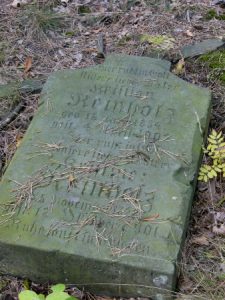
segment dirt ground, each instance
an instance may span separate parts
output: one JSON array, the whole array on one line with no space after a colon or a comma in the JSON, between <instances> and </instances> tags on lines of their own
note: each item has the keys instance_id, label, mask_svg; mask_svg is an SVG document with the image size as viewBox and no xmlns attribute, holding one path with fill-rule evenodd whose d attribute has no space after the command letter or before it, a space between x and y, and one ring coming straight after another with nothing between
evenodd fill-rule
<instances>
[{"instance_id":1,"label":"dirt ground","mask_svg":"<svg viewBox=\"0 0 225 300\"><path fill-rule=\"evenodd\" d=\"M160 49L154 43L141 41L140 36L146 34L153 36L164 36L166 43L161 50L173 63L180 57L182 46L207 39L225 37L225 8L213 4L217 1L200 0L202 1L137 0L117 0L70 1L66 7L56 0L37 0L28 5L12 9L10 0L1 0L0 7L0 85L13 81L20 82L25 79L40 78L45 78L54 71L62 69L75 69L97 64L104 60L102 52L106 55L110 53L123 53L141 56L147 56ZM177 290L177 299L225 299L225 240L223 232L215 232L215 226L221 228L225 221L225 187L224 180L219 179L206 183L199 183L195 196L188 234L183 253L183 257L180 267L180 277ZM11 159L37 108L39 94L19 94L18 98L13 102L9 99L0 105L0 123L8 113L23 100L23 105L18 115L2 128L0 135L0 167L2 174ZM213 95L213 106L210 127L225 133L225 89L223 84L214 77L209 76L211 72L197 58L185 61L184 69L179 76L192 83L211 88ZM39 293L48 291L48 284L40 285L17 279L4 277L0 279L1 299L17 299L18 293L25 285ZM82 299L104 299L73 288L67 290ZM215 13L212 18L212 9Z\"/></svg>"}]
</instances>

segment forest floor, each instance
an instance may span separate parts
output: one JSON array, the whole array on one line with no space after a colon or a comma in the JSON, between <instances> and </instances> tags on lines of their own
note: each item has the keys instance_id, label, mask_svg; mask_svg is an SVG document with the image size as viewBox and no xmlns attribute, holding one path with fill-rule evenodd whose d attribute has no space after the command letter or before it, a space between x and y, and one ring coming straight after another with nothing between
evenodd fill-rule
<instances>
[{"instance_id":1,"label":"forest floor","mask_svg":"<svg viewBox=\"0 0 225 300\"><path fill-rule=\"evenodd\" d=\"M99 56L98 40L103 38L105 55L112 53L122 53L141 56L150 56L158 47L152 42L144 42L139 38L144 34L157 37L161 36L165 37L165 44L163 50L168 58L174 62L181 58L181 50L183 46L204 40L225 37L225 9L207 0L177 0L173 1L159 0L124 0L118 1L114 0L70 1L67 6L62 6L58 0L42 0L32 1L32 4L14 8L10 6L12 1L6 0L1 0L0 9L0 84L5 84L13 81L20 82L26 79L45 78L55 70L82 68L100 63L104 59ZM177 289L177 299L225 299L225 229L225 182L219 178L208 183L199 183L197 189L194 200L190 224L180 266L180 277ZM19 101L23 101L23 106L18 115L0 131L0 168L3 173L17 148L37 108L39 94L20 94L17 100L7 99L0 105L0 121L17 105ZM191 83L210 88L213 93L213 101L210 128L225 133L225 86L216 76L212 76L206 64L202 64L198 58L186 59L180 76ZM0 280L1 299L10 300L17 299L18 293L27 282L15 278L3 277ZM105 299L71 287L68 291L82 299ZM49 287L48 282L44 285L29 283L30 288L38 292L47 293Z\"/></svg>"}]
</instances>

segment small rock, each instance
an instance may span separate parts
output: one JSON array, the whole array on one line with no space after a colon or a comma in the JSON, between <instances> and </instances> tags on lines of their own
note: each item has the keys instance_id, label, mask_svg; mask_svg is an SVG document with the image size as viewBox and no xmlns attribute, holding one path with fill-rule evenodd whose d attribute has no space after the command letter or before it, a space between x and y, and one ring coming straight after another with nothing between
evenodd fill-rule
<instances>
[{"instance_id":1,"label":"small rock","mask_svg":"<svg viewBox=\"0 0 225 300\"><path fill-rule=\"evenodd\" d=\"M212 5L219 5L223 8L225 8L225 0L216 0L214 1L213 1Z\"/></svg>"},{"instance_id":2,"label":"small rock","mask_svg":"<svg viewBox=\"0 0 225 300\"><path fill-rule=\"evenodd\" d=\"M193 27L198 30L203 30L204 27L200 24L196 24L198 23L194 24L193 23Z\"/></svg>"},{"instance_id":3,"label":"small rock","mask_svg":"<svg viewBox=\"0 0 225 300\"><path fill-rule=\"evenodd\" d=\"M189 45L185 46L181 49L182 56L185 58L193 57L201 55L218 49L219 48L225 45L225 43L223 40L219 39L208 39L210 40L205 40L201 42L197 43L193 45Z\"/></svg>"},{"instance_id":4,"label":"small rock","mask_svg":"<svg viewBox=\"0 0 225 300\"><path fill-rule=\"evenodd\" d=\"M224 273L225 273L225 263L221 263L220 266L220 271Z\"/></svg>"},{"instance_id":5,"label":"small rock","mask_svg":"<svg viewBox=\"0 0 225 300\"><path fill-rule=\"evenodd\" d=\"M75 63L76 66L79 65L83 57L82 53L77 53L77 55L76 53L74 57L76 61L76 65Z\"/></svg>"},{"instance_id":6,"label":"small rock","mask_svg":"<svg viewBox=\"0 0 225 300\"><path fill-rule=\"evenodd\" d=\"M153 281L154 285L158 287L162 287L166 285L168 281L168 277L165 275L161 275L159 276L154 278Z\"/></svg>"}]
</instances>

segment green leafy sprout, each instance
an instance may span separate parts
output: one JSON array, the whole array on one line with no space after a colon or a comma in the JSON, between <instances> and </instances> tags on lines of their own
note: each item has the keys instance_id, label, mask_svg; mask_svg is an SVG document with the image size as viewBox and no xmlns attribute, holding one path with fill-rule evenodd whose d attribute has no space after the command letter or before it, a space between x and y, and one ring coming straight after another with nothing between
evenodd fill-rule
<instances>
[{"instance_id":1,"label":"green leafy sprout","mask_svg":"<svg viewBox=\"0 0 225 300\"><path fill-rule=\"evenodd\" d=\"M42 294L38 294L33 291L28 290L24 290L19 293L19 300L78 300L78 298L71 296L66 292L65 293L65 288L66 288L64 284L58 284L51 287L52 293L51 293L45 297L46 296Z\"/></svg>"},{"instance_id":2,"label":"green leafy sprout","mask_svg":"<svg viewBox=\"0 0 225 300\"><path fill-rule=\"evenodd\" d=\"M205 155L207 155L211 163L212 164L203 164L200 169L199 174L198 180L201 181L207 182L211 179L216 178L220 173L224 178L225 176L225 141L223 135L222 137L222 132L217 133L214 129L212 131L208 138L208 142L207 149L203 148Z\"/></svg>"}]
</instances>

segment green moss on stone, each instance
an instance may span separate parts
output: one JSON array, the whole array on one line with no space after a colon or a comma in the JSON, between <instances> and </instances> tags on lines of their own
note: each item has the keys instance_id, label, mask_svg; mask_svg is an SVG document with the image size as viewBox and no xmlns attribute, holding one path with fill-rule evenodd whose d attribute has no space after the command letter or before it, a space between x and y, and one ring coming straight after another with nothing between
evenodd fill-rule
<instances>
[{"instance_id":1,"label":"green moss on stone","mask_svg":"<svg viewBox=\"0 0 225 300\"><path fill-rule=\"evenodd\" d=\"M211 70L211 75L215 78L219 79L220 80L225 84L225 50L219 50L217 51L211 52L203 55L199 57L199 60L209 67Z\"/></svg>"}]
</instances>

